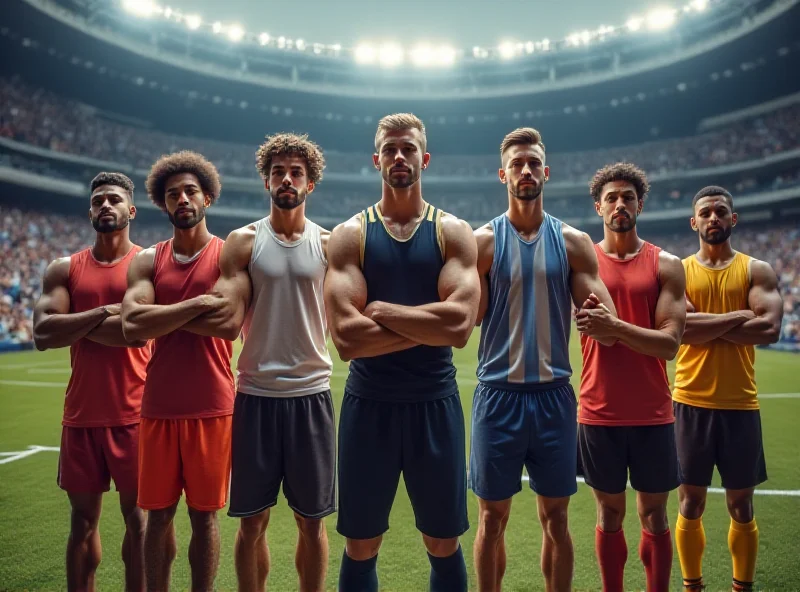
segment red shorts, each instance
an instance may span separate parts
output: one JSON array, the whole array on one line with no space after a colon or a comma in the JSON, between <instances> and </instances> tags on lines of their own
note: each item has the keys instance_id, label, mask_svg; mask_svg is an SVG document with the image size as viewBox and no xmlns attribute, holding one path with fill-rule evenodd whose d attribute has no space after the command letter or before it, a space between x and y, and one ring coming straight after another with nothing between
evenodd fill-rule
<instances>
[{"instance_id":1,"label":"red shorts","mask_svg":"<svg viewBox=\"0 0 800 592\"><path fill-rule=\"evenodd\" d=\"M118 492L137 492L139 428L139 424L131 424L126 426L81 428L64 426L62 432L57 481L59 487L70 493L100 493L109 491L112 477Z\"/></svg>"},{"instance_id":2,"label":"red shorts","mask_svg":"<svg viewBox=\"0 0 800 592\"><path fill-rule=\"evenodd\" d=\"M226 505L229 486L231 465L231 438L232 416L196 419L152 419L142 418L140 428L138 506L147 510L156 510L170 507L176 504L185 489L187 506L200 511L217 511Z\"/></svg>"}]
</instances>

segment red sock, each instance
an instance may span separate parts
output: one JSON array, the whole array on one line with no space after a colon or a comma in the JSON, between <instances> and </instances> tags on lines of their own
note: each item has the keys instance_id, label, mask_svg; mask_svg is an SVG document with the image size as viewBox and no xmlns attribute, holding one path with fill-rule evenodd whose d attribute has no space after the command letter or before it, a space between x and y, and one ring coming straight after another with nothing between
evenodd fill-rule
<instances>
[{"instance_id":1,"label":"red sock","mask_svg":"<svg viewBox=\"0 0 800 592\"><path fill-rule=\"evenodd\" d=\"M595 542L596 552L600 569L604 592L623 592L624 569L628 554L627 546L623 530L609 533L604 531L598 526L596 530Z\"/></svg>"},{"instance_id":2,"label":"red sock","mask_svg":"<svg viewBox=\"0 0 800 592\"><path fill-rule=\"evenodd\" d=\"M643 530L639 548L639 554L645 569L647 586L646 587L647 592L668 592L669 588L673 556L673 550L670 529L660 534L653 534Z\"/></svg>"}]
</instances>

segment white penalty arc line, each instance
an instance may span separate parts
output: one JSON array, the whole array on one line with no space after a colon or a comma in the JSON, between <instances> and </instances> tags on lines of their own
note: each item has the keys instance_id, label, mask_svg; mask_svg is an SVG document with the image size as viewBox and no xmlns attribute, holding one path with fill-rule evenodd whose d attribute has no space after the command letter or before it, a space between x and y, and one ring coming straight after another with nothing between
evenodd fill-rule
<instances>
[{"instance_id":1,"label":"white penalty arc line","mask_svg":"<svg viewBox=\"0 0 800 592\"><path fill-rule=\"evenodd\" d=\"M0 453L4 458L0 458L0 465L5 464L28 457L43 451L54 451L58 452L61 448L46 446L33 445L28 447L29 450L4 453Z\"/></svg>"}]
</instances>

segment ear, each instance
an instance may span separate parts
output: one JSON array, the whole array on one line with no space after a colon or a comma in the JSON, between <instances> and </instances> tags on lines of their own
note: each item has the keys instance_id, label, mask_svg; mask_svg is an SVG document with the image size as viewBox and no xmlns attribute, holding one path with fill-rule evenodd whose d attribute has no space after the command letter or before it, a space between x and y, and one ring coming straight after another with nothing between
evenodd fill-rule
<instances>
[{"instance_id":1,"label":"ear","mask_svg":"<svg viewBox=\"0 0 800 592\"><path fill-rule=\"evenodd\" d=\"M599 200L594 200L594 205L596 212L598 216L603 217L603 214L601 208L601 201Z\"/></svg>"},{"instance_id":2,"label":"ear","mask_svg":"<svg viewBox=\"0 0 800 592\"><path fill-rule=\"evenodd\" d=\"M696 225L696 220L694 216L690 217L690 225L693 231L697 232L698 230L697 223Z\"/></svg>"},{"instance_id":3,"label":"ear","mask_svg":"<svg viewBox=\"0 0 800 592\"><path fill-rule=\"evenodd\" d=\"M738 214L735 212L733 212L732 215L732 226L734 226L737 224L738 220Z\"/></svg>"},{"instance_id":4,"label":"ear","mask_svg":"<svg viewBox=\"0 0 800 592\"><path fill-rule=\"evenodd\" d=\"M498 170L498 177L501 182L501 183L506 184L507 182L506 174L505 169L501 168L499 169Z\"/></svg>"},{"instance_id":5,"label":"ear","mask_svg":"<svg viewBox=\"0 0 800 592\"><path fill-rule=\"evenodd\" d=\"M423 169L427 168L428 164L429 164L431 155L427 152L423 155L422 166Z\"/></svg>"},{"instance_id":6,"label":"ear","mask_svg":"<svg viewBox=\"0 0 800 592\"><path fill-rule=\"evenodd\" d=\"M264 186L267 191L270 191L269 181L268 179L264 179Z\"/></svg>"},{"instance_id":7,"label":"ear","mask_svg":"<svg viewBox=\"0 0 800 592\"><path fill-rule=\"evenodd\" d=\"M90 222L92 219L92 212L90 207L90 210L88 211L88 215Z\"/></svg>"},{"instance_id":8,"label":"ear","mask_svg":"<svg viewBox=\"0 0 800 592\"><path fill-rule=\"evenodd\" d=\"M309 181L307 185L307 194L309 194L313 192L315 187L315 185L313 181Z\"/></svg>"},{"instance_id":9,"label":"ear","mask_svg":"<svg viewBox=\"0 0 800 592\"><path fill-rule=\"evenodd\" d=\"M373 155L373 164L376 169L380 170L380 158L379 154L375 153Z\"/></svg>"},{"instance_id":10,"label":"ear","mask_svg":"<svg viewBox=\"0 0 800 592\"><path fill-rule=\"evenodd\" d=\"M136 207L132 205L129 208L129 217L130 219L134 219L136 215L137 211Z\"/></svg>"},{"instance_id":11,"label":"ear","mask_svg":"<svg viewBox=\"0 0 800 592\"><path fill-rule=\"evenodd\" d=\"M545 166L544 169L544 182L547 182L549 179L550 174L550 170L549 166Z\"/></svg>"},{"instance_id":12,"label":"ear","mask_svg":"<svg viewBox=\"0 0 800 592\"><path fill-rule=\"evenodd\" d=\"M204 207L207 208L211 206L212 200L211 196L208 194L204 194Z\"/></svg>"},{"instance_id":13,"label":"ear","mask_svg":"<svg viewBox=\"0 0 800 592\"><path fill-rule=\"evenodd\" d=\"M641 214L643 209L644 201L644 199L640 198L638 201L637 215Z\"/></svg>"}]
</instances>

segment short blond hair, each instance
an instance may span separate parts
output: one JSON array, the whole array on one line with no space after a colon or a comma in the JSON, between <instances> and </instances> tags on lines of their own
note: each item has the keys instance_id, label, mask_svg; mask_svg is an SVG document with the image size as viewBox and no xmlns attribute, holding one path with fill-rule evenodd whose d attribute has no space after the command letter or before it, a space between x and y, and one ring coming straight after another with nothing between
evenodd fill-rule
<instances>
[{"instance_id":1,"label":"short blond hair","mask_svg":"<svg viewBox=\"0 0 800 592\"><path fill-rule=\"evenodd\" d=\"M544 152L545 148L541 134L538 130L530 127L522 127L516 129L505 136L501 144L500 149L501 160L507 150L511 147L517 145L539 145Z\"/></svg>"},{"instance_id":2,"label":"short blond hair","mask_svg":"<svg viewBox=\"0 0 800 592\"><path fill-rule=\"evenodd\" d=\"M424 154L427 148L426 130L422 121L415 115L411 113L397 113L385 116L379 121L375 139L375 147L377 152L380 149L380 145L386 132L410 129L416 129L420 131L422 138L422 142L421 149Z\"/></svg>"}]
</instances>

